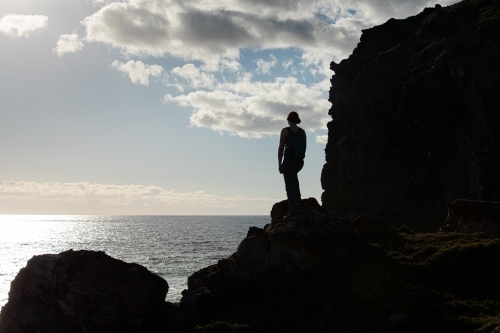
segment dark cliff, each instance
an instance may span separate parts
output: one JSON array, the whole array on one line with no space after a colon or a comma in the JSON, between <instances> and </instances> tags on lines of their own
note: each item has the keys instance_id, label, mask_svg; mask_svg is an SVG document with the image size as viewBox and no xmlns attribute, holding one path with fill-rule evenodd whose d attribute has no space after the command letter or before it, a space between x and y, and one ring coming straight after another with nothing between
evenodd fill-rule
<instances>
[{"instance_id":1,"label":"dark cliff","mask_svg":"<svg viewBox=\"0 0 500 333\"><path fill-rule=\"evenodd\" d=\"M322 200L324 208L346 215L354 213L370 215L397 226L404 224L419 231L436 231L446 216L447 203L458 198L481 200L500 200L500 28L500 0L467 0L446 8L428 8L418 15L402 20L392 19L382 25L363 31L361 40L351 56L338 64L332 62L331 68L335 73L331 80L330 100L332 104L325 164L321 179L323 190Z\"/></svg>"}]
</instances>

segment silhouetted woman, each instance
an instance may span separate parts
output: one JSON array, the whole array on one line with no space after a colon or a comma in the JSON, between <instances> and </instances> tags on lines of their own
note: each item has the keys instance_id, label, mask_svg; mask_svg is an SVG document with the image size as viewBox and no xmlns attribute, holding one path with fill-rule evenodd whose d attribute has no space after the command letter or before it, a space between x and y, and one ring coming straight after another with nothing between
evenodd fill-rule
<instances>
[{"instance_id":1,"label":"silhouetted woman","mask_svg":"<svg viewBox=\"0 0 500 333\"><path fill-rule=\"evenodd\" d=\"M289 206L289 214L283 218L287 220L296 220L298 215L297 208L298 204L300 204L301 196L299 182L297 174L303 167L304 163L303 156L296 156L292 148L292 140L300 136L304 137L303 144L303 150L305 154L306 132L297 126L301 121L296 111L290 111L287 118L289 127L283 128L281 132L278 152L279 168L279 172L284 175L284 179Z\"/></svg>"}]
</instances>

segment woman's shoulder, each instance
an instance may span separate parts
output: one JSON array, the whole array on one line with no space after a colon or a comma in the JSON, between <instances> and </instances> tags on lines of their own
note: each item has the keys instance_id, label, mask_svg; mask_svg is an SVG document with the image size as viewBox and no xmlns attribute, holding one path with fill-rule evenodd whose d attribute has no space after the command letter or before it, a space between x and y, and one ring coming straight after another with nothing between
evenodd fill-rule
<instances>
[{"instance_id":1,"label":"woman's shoulder","mask_svg":"<svg viewBox=\"0 0 500 333\"><path fill-rule=\"evenodd\" d=\"M306 136L306 133L304 129L300 127L298 127L298 131L303 135Z\"/></svg>"}]
</instances>

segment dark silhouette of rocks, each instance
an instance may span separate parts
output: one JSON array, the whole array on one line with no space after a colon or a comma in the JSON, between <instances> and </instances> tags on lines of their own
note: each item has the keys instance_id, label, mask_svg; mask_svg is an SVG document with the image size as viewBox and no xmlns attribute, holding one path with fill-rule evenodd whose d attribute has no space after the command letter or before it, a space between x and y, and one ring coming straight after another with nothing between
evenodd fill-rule
<instances>
[{"instance_id":1,"label":"dark silhouette of rocks","mask_svg":"<svg viewBox=\"0 0 500 333\"><path fill-rule=\"evenodd\" d=\"M500 203L498 202L477 201L467 200L454 200L448 204L448 214L444 226L440 228L439 232L452 232L469 233L483 232L494 235L500 235Z\"/></svg>"},{"instance_id":2,"label":"dark silhouette of rocks","mask_svg":"<svg viewBox=\"0 0 500 333\"><path fill-rule=\"evenodd\" d=\"M48 254L36 256L29 260L26 267L21 270L12 283L7 304L3 307L0 317L0 333L37 332L44 333L125 332L143 325L145 321L150 320L153 314L165 304L165 298L168 291L168 283L142 266L128 263L112 258L102 252L70 250L59 254Z\"/></svg>"},{"instance_id":3,"label":"dark silhouette of rocks","mask_svg":"<svg viewBox=\"0 0 500 333\"><path fill-rule=\"evenodd\" d=\"M318 268L324 268L331 265L337 260L344 257L352 250L357 234L351 221L337 217L336 215L322 208L314 198L301 200L298 220L291 222L283 220L284 216L288 214L288 204L286 200L275 204L272 208L271 215L272 222L263 228L250 227L246 238L242 240L236 252L228 258L219 260L217 264L210 266L195 273L188 278L188 290L183 294L192 295L192 290L196 293L203 289L222 285L231 279L256 280L271 275L281 276L298 274L310 272ZM184 301L188 301L188 296Z\"/></svg>"},{"instance_id":4,"label":"dark silhouette of rocks","mask_svg":"<svg viewBox=\"0 0 500 333\"><path fill-rule=\"evenodd\" d=\"M188 278L188 289L184 291L180 306L183 320L175 327L177 331L191 332L189 324L197 323L198 330L209 332L452 332L490 331L499 325L500 293L494 287L500 277L500 267L496 263L500 255L500 241L494 228L484 228L479 232L468 234L458 232L418 233L404 227L397 229L376 218L356 215L346 219L320 206L314 198L301 200L298 222L282 220L288 212L287 200L274 205L271 212L271 223L262 228L251 227L233 255L195 273ZM450 205L462 219L473 216L496 218L499 203L473 202L474 208L464 208L456 203Z\"/></svg>"},{"instance_id":5,"label":"dark silhouette of rocks","mask_svg":"<svg viewBox=\"0 0 500 333\"><path fill-rule=\"evenodd\" d=\"M500 278L500 239L487 228L472 234L456 232L417 233L404 227L397 229L369 216L356 216L346 219L321 207L314 198L301 200L298 221L284 221L283 217L288 211L287 200L274 204L271 213L271 223L262 228L251 227L233 255L191 275L180 303L165 302L168 283L142 266L114 259L101 252L85 251L69 251L56 255L34 256L12 282L9 300L0 315L0 333L77 333L254 332L448 332L489 332L500 324L500 291L495 288ZM458 224L472 225L468 217L498 217L498 203L470 202L450 204L455 215L461 214Z\"/></svg>"},{"instance_id":6,"label":"dark silhouette of rocks","mask_svg":"<svg viewBox=\"0 0 500 333\"><path fill-rule=\"evenodd\" d=\"M405 225L418 231L437 231L447 215L446 204L456 199L500 201L500 33L500 2L488 0L467 0L448 7L426 8L421 14L402 20L392 19L382 25L363 31L360 42L349 58L337 63L331 62L331 68L335 73L331 80L330 100L332 104L325 164L321 178L323 190L322 203L325 208L346 216L353 213L375 217L396 226Z\"/></svg>"}]
</instances>

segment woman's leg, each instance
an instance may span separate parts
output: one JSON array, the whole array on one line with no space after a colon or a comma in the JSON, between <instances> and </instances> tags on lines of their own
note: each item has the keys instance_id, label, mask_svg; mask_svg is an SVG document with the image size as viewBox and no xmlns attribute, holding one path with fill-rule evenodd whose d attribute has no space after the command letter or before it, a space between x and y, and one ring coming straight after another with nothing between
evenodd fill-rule
<instances>
[{"instance_id":1,"label":"woman's leg","mask_svg":"<svg viewBox=\"0 0 500 333\"><path fill-rule=\"evenodd\" d=\"M302 169L303 165L303 161L285 160L283 164L283 173L289 206L289 210L290 216L297 217L298 215L298 210L297 205L301 198L299 183L298 178L298 172Z\"/></svg>"},{"instance_id":2,"label":"woman's leg","mask_svg":"<svg viewBox=\"0 0 500 333\"><path fill-rule=\"evenodd\" d=\"M290 214L292 216L298 216L298 207L297 207L300 200L300 194L299 183L297 173L292 173L291 176L291 180L293 188L292 192L292 196L291 201L289 198Z\"/></svg>"},{"instance_id":3,"label":"woman's leg","mask_svg":"<svg viewBox=\"0 0 500 333\"><path fill-rule=\"evenodd\" d=\"M295 181L294 179L295 187L295 193L297 194L297 198L296 202L299 206L300 204L300 200L302 199L302 195L300 192L300 187L298 174L300 170L304 167L304 162L303 160L301 161L296 161L295 170L296 171L295 176Z\"/></svg>"},{"instance_id":4,"label":"woman's leg","mask_svg":"<svg viewBox=\"0 0 500 333\"><path fill-rule=\"evenodd\" d=\"M292 170L284 170L283 174L284 176L286 190L289 206L289 210L290 216L297 217L297 211L298 193L297 191L298 187L298 182L297 173Z\"/></svg>"},{"instance_id":5,"label":"woman's leg","mask_svg":"<svg viewBox=\"0 0 500 333\"><path fill-rule=\"evenodd\" d=\"M304 163L303 159L302 161L298 162L297 169L296 178L297 178L296 182L296 186L297 200L296 199L297 204L300 204L301 198L300 186L298 178L298 173L303 167Z\"/></svg>"}]
</instances>

